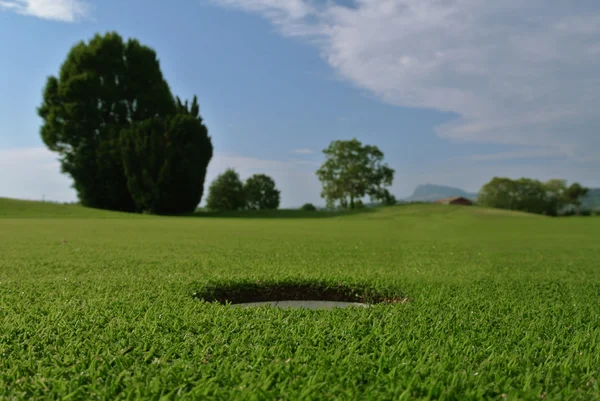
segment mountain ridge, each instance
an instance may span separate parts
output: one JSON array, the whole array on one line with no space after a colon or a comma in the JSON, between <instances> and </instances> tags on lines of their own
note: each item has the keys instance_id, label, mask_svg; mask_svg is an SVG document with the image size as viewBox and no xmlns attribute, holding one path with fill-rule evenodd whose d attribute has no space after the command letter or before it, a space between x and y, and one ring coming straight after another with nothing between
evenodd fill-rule
<instances>
[{"instance_id":1,"label":"mountain ridge","mask_svg":"<svg viewBox=\"0 0 600 401\"><path fill-rule=\"evenodd\" d=\"M427 202L432 202L449 197L463 197L474 201L478 198L476 193L470 193L459 188L449 186L432 184L423 184L416 187L412 195L403 199L403 201L410 202L420 201Z\"/></svg>"}]
</instances>

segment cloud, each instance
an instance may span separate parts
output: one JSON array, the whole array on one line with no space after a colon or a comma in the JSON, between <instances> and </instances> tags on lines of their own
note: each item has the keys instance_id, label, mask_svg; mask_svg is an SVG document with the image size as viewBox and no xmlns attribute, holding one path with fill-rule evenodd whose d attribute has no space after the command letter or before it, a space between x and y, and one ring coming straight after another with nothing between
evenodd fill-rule
<instances>
[{"instance_id":1,"label":"cloud","mask_svg":"<svg viewBox=\"0 0 600 401\"><path fill-rule=\"evenodd\" d=\"M495 176L507 176L512 178L531 177L543 180L554 178L565 178L578 181L587 186L600 188L600 178L595 170L582 165L574 166L563 161L546 165L517 164L513 165L497 165L490 162L475 168L467 162L460 163L450 162L420 171L404 171L396 173L394 183L391 190L397 197L405 197L411 194L416 186L427 182L455 186L468 191L477 192L481 186ZM0 175L0 197L6 197L36 200L44 199L53 201L68 202L77 200L75 191L71 187L72 182L69 177L60 173L60 167L55 154L43 147L33 148L0 149L0 171L8 172ZM228 168L234 168L244 180L256 173L264 173L274 178L282 196L282 207L286 208L297 207L307 202L324 206L324 200L320 197L321 185L315 174L319 162L269 160L224 153L216 153L209 165L205 183L205 200L211 181Z\"/></svg>"},{"instance_id":2,"label":"cloud","mask_svg":"<svg viewBox=\"0 0 600 401\"><path fill-rule=\"evenodd\" d=\"M45 19L67 22L74 22L88 16L90 11L90 6L85 0L0 0L0 10L4 9L13 11L23 15L27 15Z\"/></svg>"},{"instance_id":3,"label":"cloud","mask_svg":"<svg viewBox=\"0 0 600 401\"><path fill-rule=\"evenodd\" d=\"M590 3L574 8L570 2L503 0L355 0L352 5L342 5L333 1L319 3L309 0L280 1L272 0L212 0L219 4L261 14L272 22L285 35L304 39L315 45L323 57L339 76L361 89L366 89L387 103L399 106L426 108L455 113L457 119L437 128L437 133L448 140L539 147L575 160L600 161L600 113L596 113L600 96L600 6Z\"/></svg>"},{"instance_id":4,"label":"cloud","mask_svg":"<svg viewBox=\"0 0 600 401\"><path fill-rule=\"evenodd\" d=\"M439 184L457 187L470 192L478 192L480 188L494 177L508 177L514 179L525 177L535 178L544 181L557 178L566 179L570 182L577 181L583 185L593 188L600 188L600 179L595 170L579 165L573 165L563 161L554 163L542 164L521 163L517 164L503 164L487 163L475 168L471 165L464 163L459 164L449 163L428 170L424 170L412 173L397 173L391 191L400 197L410 196L416 186L426 183Z\"/></svg>"},{"instance_id":5,"label":"cloud","mask_svg":"<svg viewBox=\"0 0 600 401\"><path fill-rule=\"evenodd\" d=\"M38 148L0 149L0 171L4 172L0 176L0 196L34 200L46 199L55 201L68 202L76 200L76 192L71 188L72 180L67 176L60 174L60 166L56 155L45 148Z\"/></svg>"},{"instance_id":6,"label":"cloud","mask_svg":"<svg viewBox=\"0 0 600 401\"><path fill-rule=\"evenodd\" d=\"M215 179L217 175L222 173L228 168L233 168L239 173L242 181L254 174L267 174L273 178L281 192L281 208L298 207L304 203L309 202L317 204L321 204L325 202L319 197L321 186L315 173L319 165L315 162L305 161L286 161L262 159L227 153L216 153L209 166L207 173L205 185L205 199L210 183Z\"/></svg>"},{"instance_id":7,"label":"cloud","mask_svg":"<svg viewBox=\"0 0 600 401\"><path fill-rule=\"evenodd\" d=\"M542 148L525 149L509 152L503 152L491 154L472 155L472 160L481 161L499 160L516 159L546 158L553 157L565 157L566 153L559 149L551 148Z\"/></svg>"},{"instance_id":8,"label":"cloud","mask_svg":"<svg viewBox=\"0 0 600 401\"><path fill-rule=\"evenodd\" d=\"M43 147L29 148L0 149L0 171L7 173L0 174L0 197L7 197L23 199L39 200L43 199L64 202L68 202L77 200L76 192L71 188L72 180L66 175L60 173L60 166L56 154ZM208 192L208 188L213 179L228 168L234 168L244 180L254 174L263 173L273 177L282 193L282 207L296 207L306 202L319 204L323 203L319 196L320 190L320 184L315 174L318 163L307 161L290 161L268 160L225 153L216 153L210 163L207 173L205 184L205 199Z\"/></svg>"},{"instance_id":9,"label":"cloud","mask_svg":"<svg viewBox=\"0 0 600 401\"><path fill-rule=\"evenodd\" d=\"M313 149L305 148L294 149L294 153L301 155L309 155L314 153Z\"/></svg>"}]
</instances>

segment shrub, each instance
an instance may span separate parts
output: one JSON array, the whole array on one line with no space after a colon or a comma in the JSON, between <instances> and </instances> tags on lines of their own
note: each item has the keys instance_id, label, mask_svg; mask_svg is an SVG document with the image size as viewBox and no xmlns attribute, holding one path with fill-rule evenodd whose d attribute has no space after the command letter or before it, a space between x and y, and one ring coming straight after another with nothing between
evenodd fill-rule
<instances>
[{"instance_id":1,"label":"shrub","mask_svg":"<svg viewBox=\"0 0 600 401\"><path fill-rule=\"evenodd\" d=\"M301 210L306 211L316 211L317 209L314 205L310 203L305 203L301 208Z\"/></svg>"}]
</instances>

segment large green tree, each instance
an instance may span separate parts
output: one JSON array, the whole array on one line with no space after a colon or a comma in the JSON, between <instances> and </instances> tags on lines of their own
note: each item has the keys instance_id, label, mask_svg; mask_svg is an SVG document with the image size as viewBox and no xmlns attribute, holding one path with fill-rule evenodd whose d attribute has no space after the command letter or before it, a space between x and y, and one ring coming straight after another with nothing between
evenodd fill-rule
<instances>
[{"instance_id":1,"label":"large green tree","mask_svg":"<svg viewBox=\"0 0 600 401\"><path fill-rule=\"evenodd\" d=\"M220 211L234 211L243 209L246 203L244 189L244 185L236 171L230 168L220 175L211 183L206 201L206 207L211 210Z\"/></svg>"},{"instance_id":2,"label":"large green tree","mask_svg":"<svg viewBox=\"0 0 600 401\"><path fill-rule=\"evenodd\" d=\"M246 208L252 210L269 210L278 209L280 202L280 191L276 188L275 181L270 177L264 174L256 174L247 179L244 188L246 203Z\"/></svg>"},{"instance_id":3,"label":"large green tree","mask_svg":"<svg viewBox=\"0 0 600 401\"><path fill-rule=\"evenodd\" d=\"M381 201L388 204L395 200L386 187L391 186L395 171L383 162L384 154L376 146L364 145L356 139L350 140L334 140L323 152L327 159L316 173L322 184L323 188L321 196L326 199L328 207L332 207L338 204L344 208L354 209L357 200L367 195L373 200Z\"/></svg>"},{"instance_id":4,"label":"large green tree","mask_svg":"<svg viewBox=\"0 0 600 401\"><path fill-rule=\"evenodd\" d=\"M121 145L128 188L138 210L158 214L176 214L194 212L202 197L206 170L213 153L213 149L210 138L200 116L196 97L195 96L190 110L178 100L179 114L165 118L157 117L137 123L129 129L121 132Z\"/></svg>"},{"instance_id":5,"label":"large green tree","mask_svg":"<svg viewBox=\"0 0 600 401\"><path fill-rule=\"evenodd\" d=\"M155 51L133 39L126 42L116 33L108 33L102 36L97 34L87 43L81 42L72 47L60 69L59 77L49 76L43 92L43 103L37 110L43 121L41 137L49 149L59 153L62 171L70 175L82 205L112 210L135 211L136 205L127 185L120 146L121 131L139 122L157 117L164 118L177 113L177 106L167 83L163 77Z\"/></svg>"}]
</instances>

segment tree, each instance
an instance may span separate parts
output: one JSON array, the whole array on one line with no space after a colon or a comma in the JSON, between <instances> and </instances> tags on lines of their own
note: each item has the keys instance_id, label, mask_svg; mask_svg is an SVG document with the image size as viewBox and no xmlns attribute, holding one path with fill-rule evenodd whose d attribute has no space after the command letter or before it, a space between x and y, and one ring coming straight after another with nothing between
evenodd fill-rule
<instances>
[{"instance_id":1,"label":"tree","mask_svg":"<svg viewBox=\"0 0 600 401\"><path fill-rule=\"evenodd\" d=\"M356 139L350 140L340 140L332 141L329 146L323 152L327 159L316 173L322 183L323 189L321 196L326 199L328 207L333 207L337 201L341 207L353 209L355 205L355 201L367 195L373 199L385 201L389 197L389 193L385 187L391 186L395 171L383 163L383 154L376 146L364 145Z\"/></svg>"},{"instance_id":2,"label":"tree","mask_svg":"<svg viewBox=\"0 0 600 401\"><path fill-rule=\"evenodd\" d=\"M386 189L381 191L381 194L380 199L384 205L388 205L389 206L397 204L397 200L395 196L392 194Z\"/></svg>"},{"instance_id":3,"label":"tree","mask_svg":"<svg viewBox=\"0 0 600 401\"><path fill-rule=\"evenodd\" d=\"M108 33L103 36L97 34L87 43L81 42L72 47L60 69L58 77L51 76L47 80L43 94L43 101L37 112L43 120L41 137L50 150L57 152L60 156L61 170L72 177L79 199L83 205L97 208L126 211L136 211L136 205L127 185L120 146L121 131L139 122L156 117L165 118L176 113L176 103L162 74L155 51L132 39L126 42L116 33Z\"/></svg>"},{"instance_id":4,"label":"tree","mask_svg":"<svg viewBox=\"0 0 600 401\"><path fill-rule=\"evenodd\" d=\"M585 197L589 193L589 188L583 187L579 183L575 182L568 187L565 191L565 203L570 204L577 206L581 206L581 198Z\"/></svg>"},{"instance_id":5,"label":"tree","mask_svg":"<svg viewBox=\"0 0 600 401\"><path fill-rule=\"evenodd\" d=\"M207 130L198 114L197 99L194 98L191 111L187 110L187 106L176 115L165 119L157 117L136 124L130 129L122 131L121 145L127 184L138 210L158 214L176 214L193 212L201 201L207 167L212 157L213 149Z\"/></svg>"},{"instance_id":6,"label":"tree","mask_svg":"<svg viewBox=\"0 0 600 401\"><path fill-rule=\"evenodd\" d=\"M243 209L245 206L244 186L237 172L232 169L227 169L224 173L218 176L212 183L210 187L206 205L208 209L219 211L233 211Z\"/></svg>"},{"instance_id":7,"label":"tree","mask_svg":"<svg viewBox=\"0 0 600 401\"><path fill-rule=\"evenodd\" d=\"M280 191L276 188L274 180L269 176L262 174L255 174L247 180L244 186L244 190L246 202L246 208L253 210L271 210L279 208L280 198Z\"/></svg>"}]
</instances>

